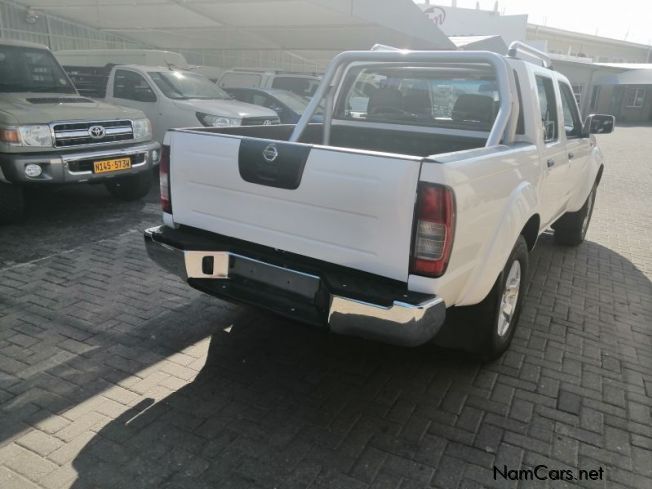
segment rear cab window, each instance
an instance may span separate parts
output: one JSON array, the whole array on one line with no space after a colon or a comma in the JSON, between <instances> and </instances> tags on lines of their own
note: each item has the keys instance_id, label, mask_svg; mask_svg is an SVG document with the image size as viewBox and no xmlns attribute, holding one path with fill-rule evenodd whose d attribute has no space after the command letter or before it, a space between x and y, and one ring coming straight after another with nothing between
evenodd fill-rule
<instances>
[{"instance_id":1,"label":"rear cab window","mask_svg":"<svg viewBox=\"0 0 652 489\"><path fill-rule=\"evenodd\" d=\"M490 131L494 123L500 104L499 92L494 72L490 66L481 64L471 67L462 67L453 65L415 66L377 65L351 67L346 75L334 114L335 120L381 123L400 125L480 131Z\"/></svg>"}]
</instances>

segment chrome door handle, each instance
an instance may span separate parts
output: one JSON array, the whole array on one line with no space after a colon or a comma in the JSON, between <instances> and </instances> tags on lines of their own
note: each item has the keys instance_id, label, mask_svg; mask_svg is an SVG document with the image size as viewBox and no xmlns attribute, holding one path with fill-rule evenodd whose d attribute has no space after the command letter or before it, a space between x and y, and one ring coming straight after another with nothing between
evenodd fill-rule
<instances>
[{"instance_id":1,"label":"chrome door handle","mask_svg":"<svg viewBox=\"0 0 652 489\"><path fill-rule=\"evenodd\" d=\"M569 152L568 155L569 160L574 158L574 154L573 152Z\"/></svg>"},{"instance_id":2,"label":"chrome door handle","mask_svg":"<svg viewBox=\"0 0 652 489\"><path fill-rule=\"evenodd\" d=\"M547 162L547 167L550 168L554 166L555 165L555 161L552 159L548 159Z\"/></svg>"}]
</instances>

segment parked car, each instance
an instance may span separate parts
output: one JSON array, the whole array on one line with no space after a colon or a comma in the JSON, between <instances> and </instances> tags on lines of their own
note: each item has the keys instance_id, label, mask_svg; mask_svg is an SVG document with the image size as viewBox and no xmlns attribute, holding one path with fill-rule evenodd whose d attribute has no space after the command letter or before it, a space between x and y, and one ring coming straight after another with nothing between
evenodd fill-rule
<instances>
[{"instance_id":1,"label":"parked car","mask_svg":"<svg viewBox=\"0 0 652 489\"><path fill-rule=\"evenodd\" d=\"M161 166L163 225L144 231L148 253L159 264L182 277L192 287L226 300L251 304L305 322L328 327L334 332L413 346L435 339L443 344L461 346L491 359L504 352L513 337L524 299L529 256L540 234L552 227L557 243L576 246L584 241L605 162L593 134L612 132L614 117L594 114L583 123L570 84L563 75L548 68L547 56L517 42L506 57L485 51L345 52L335 57L303 116L295 126L175 130L166 135ZM328 101L323 125L307 124L323 98ZM356 90L359 79L375 84L374 90ZM353 112L351 97L357 98Z\"/></svg>"},{"instance_id":2,"label":"parked car","mask_svg":"<svg viewBox=\"0 0 652 489\"><path fill-rule=\"evenodd\" d=\"M152 168L159 163L160 145L153 141L150 122L142 111L102 103L80 96L60 65L46 46L24 42L0 40L0 223L21 221L24 210L24 187L65 183L103 183L114 196L126 200L138 199L148 193L153 177Z\"/></svg>"},{"instance_id":3,"label":"parked car","mask_svg":"<svg viewBox=\"0 0 652 489\"><path fill-rule=\"evenodd\" d=\"M320 82L320 76L314 73L300 73L277 70L265 70L241 68L226 70L219 80L219 86L225 89L232 88L248 88L277 89L289 91L303 97L312 97Z\"/></svg>"},{"instance_id":4,"label":"parked car","mask_svg":"<svg viewBox=\"0 0 652 489\"><path fill-rule=\"evenodd\" d=\"M82 94L111 103L142 110L151 120L155 140L162 141L165 132L172 128L197 126L218 127L265 124L279 124L279 119L276 113L266 108L241 102L234 99L203 75L192 71L161 66L129 65L108 65L99 67L77 66L63 66Z\"/></svg>"},{"instance_id":5,"label":"parked car","mask_svg":"<svg viewBox=\"0 0 652 489\"><path fill-rule=\"evenodd\" d=\"M282 124L296 124L308 105L309 99L300 96L286 90L274 89L242 88L230 88L224 90L236 99L245 102L265 107L275 111L278 115ZM311 120L311 122L323 122L323 118L321 114L316 114Z\"/></svg>"}]
</instances>

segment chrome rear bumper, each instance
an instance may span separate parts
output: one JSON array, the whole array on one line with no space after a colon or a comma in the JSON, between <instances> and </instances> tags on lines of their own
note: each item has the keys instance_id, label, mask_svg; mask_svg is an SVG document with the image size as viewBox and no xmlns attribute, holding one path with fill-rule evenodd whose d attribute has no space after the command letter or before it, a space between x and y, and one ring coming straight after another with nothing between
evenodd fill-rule
<instances>
[{"instance_id":1,"label":"chrome rear bumper","mask_svg":"<svg viewBox=\"0 0 652 489\"><path fill-rule=\"evenodd\" d=\"M257 284L272 291L295 297L304 306L312 301L320 294L327 294L322 319L334 333L362 337L404 346L416 346L427 342L435 336L444 322L446 309L444 301L440 297L419 295L419 301L408 300L408 294L403 294L390 301L384 300L382 304L347 296L342 290L330 291L320 276L272 264L231 251L218 251L188 250L161 240L161 227L147 229L144 233L146 247L149 257L166 270L189 282L192 286L218 297L254 304L299 320L305 319L296 313L300 308L285 300L274 303L256 300L261 288ZM230 291L229 282L233 278L245 279L246 285L237 287L237 292Z\"/></svg>"}]
</instances>

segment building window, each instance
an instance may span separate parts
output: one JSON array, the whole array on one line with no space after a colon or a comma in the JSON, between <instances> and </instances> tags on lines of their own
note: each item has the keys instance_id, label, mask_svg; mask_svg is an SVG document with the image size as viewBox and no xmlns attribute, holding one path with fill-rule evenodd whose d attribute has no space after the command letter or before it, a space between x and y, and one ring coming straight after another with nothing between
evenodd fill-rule
<instances>
[{"instance_id":1,"label":"building window","mask_svg":"<svg viewBox=\"0 0 652 489\"><path fill-rule=\"evenodd\" d=\"M630 108L642 108L644 103L645 95L645 88L627 88L625 95L625 107Z\"/></svg>"},{"instance_id":2,"label":"building window","mask_svg":"<svg viewBox=\"0 0 652 489\"><path fill-rule=\"evenodd\" d=\"M572 90L575 98L577 102L578 106L581 106L581 98L583 90L583 85L581 84L572 84Z\"/></svg>"},{"instance_id":3,"label":"building window","mask_svg":"<svg viewBox=\"0 0 652 489\"><path fill-rule=\"evenodd\" d=\"M591 111L595 110L598 104L599 97L600 93L600 86L594 86L593 89L591 97L590 108Z\"/></svg>"}]
</instances>

